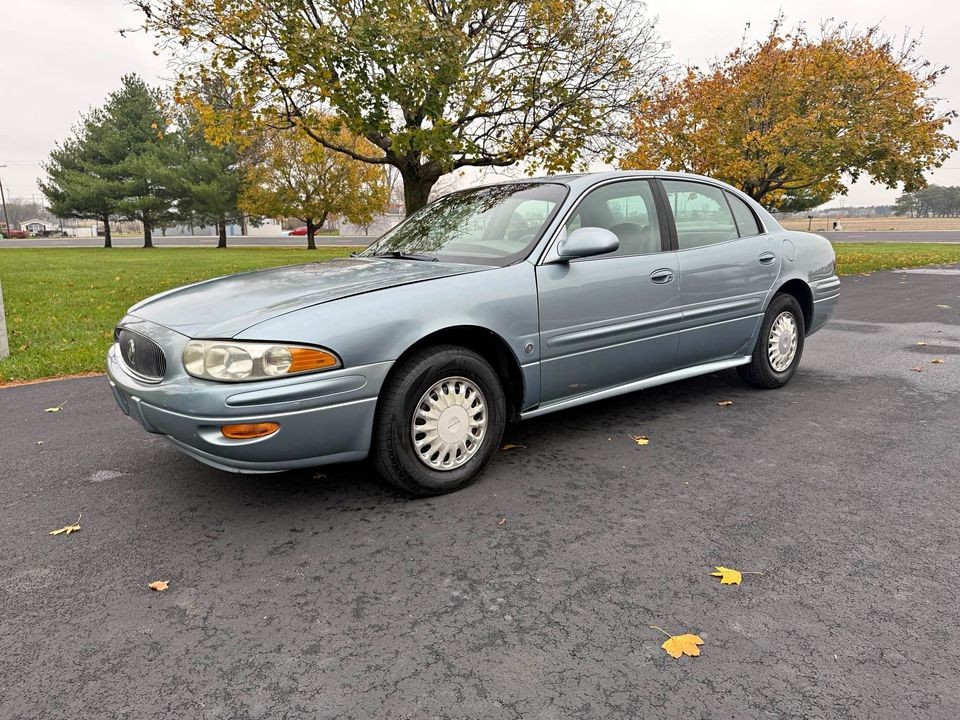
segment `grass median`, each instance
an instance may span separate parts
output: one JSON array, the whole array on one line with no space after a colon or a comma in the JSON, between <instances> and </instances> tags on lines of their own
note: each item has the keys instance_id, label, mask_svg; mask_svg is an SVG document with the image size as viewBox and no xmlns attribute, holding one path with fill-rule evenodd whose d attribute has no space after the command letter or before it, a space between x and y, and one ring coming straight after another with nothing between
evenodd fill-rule
<instances>
[{"instance_id":1,"label":"grass median","mask_svg":"<svg viewBox=\"0 0 960 720\"><path fill-rule=\"evenodd\" d=\"M137 248L84 248L0 249L0 278L5 305L11 356L0 362L0 384L48 377L103 371L106 351L111 343L113 328L129 307L141 299L170 288L213 277L254 269L295 264L344 256L356 248L344 247L321 248L312 252L302 248L175 248Z\"/></svg>"},{"instance_id":2,"label":"grass median","mask_svg":"<svg viewBox=\"0 0 960 720\"><path fill-rule=\"evenodd\" d=\"M59 376L103 371L105 354L111 342L114 325L131 305L152 294L195 281L246 270L322 260L345 256L354 248L334 247L309 251L299 248L177 248L146 250L135 248L58 248L28 249L0 248L0 279L5 303L11 356L0 362L0 384ZM866 273L878 270L960 262L960 245L925 243L906 244L838 243L836 247L840 274Z\"/></svg>"}]
</instances>

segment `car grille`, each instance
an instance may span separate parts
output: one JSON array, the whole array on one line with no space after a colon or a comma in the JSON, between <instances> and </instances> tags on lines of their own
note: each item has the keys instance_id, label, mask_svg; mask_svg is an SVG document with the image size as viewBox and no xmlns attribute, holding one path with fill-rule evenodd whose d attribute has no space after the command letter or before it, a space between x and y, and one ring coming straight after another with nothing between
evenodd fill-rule
<instances>
[{"instance_id":1,"label":"car grille","mask_svg":"<svg viewBox=\"0 0 960 720\"><path fill-rule=\"evenodd\" d=\"M158 382L162 380L166 371L166 360L162 349L151 339L122 327L118 327L115 332L115 339L119 346L120 353L124 363L134 374L143 379L152 382Z\"/></svg>"}]
</instances>

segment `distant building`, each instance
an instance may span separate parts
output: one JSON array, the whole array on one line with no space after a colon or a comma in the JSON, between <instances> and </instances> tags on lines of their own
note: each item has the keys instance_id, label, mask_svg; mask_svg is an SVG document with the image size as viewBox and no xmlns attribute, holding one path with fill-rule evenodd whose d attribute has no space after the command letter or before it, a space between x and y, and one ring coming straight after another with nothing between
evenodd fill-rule
<instances>
[{"instance_id":1,"label":"distant building","mask_svg":"<svg viewBox=\"0 0 960 720\"><path fill-rule=\"evenodd\" d=\"M20 224L20 229L25 231L32 235L43 235L52 231L53 231L56 226L52 223L38 219L32 219L21 223Z\"/></svg>"}]
</instances>

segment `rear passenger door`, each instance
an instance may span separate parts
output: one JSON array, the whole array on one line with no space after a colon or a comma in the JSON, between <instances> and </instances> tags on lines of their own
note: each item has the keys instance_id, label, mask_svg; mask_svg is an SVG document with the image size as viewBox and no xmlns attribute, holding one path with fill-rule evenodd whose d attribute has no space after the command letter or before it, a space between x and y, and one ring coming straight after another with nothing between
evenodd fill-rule
<instances>
[{"instance_id":1,"label":"rear passenger door","mask_svg":"<svg viewBox=\"0 0 960 720\"><path fill-rule=\"evenodd\" d=\"M677 361L678 368L750 353L755 332L762 316L763 303L779 272L779 258L772 239L764 230L758 218L743 200L717 186L696 181L664 179L661 183L673 221L680 278L681 308L683 315Z\"/></svg>"}]
</instances>

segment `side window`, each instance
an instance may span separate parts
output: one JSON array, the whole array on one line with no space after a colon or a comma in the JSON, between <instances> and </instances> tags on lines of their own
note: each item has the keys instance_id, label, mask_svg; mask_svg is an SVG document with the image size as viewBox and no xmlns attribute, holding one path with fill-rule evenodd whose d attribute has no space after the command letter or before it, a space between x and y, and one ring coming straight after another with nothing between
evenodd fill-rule
<instances>
[{"instance_id":1,"label":"side window","mask_svg":"<svg viewBox=\"0 0 960 720\"><path fill-rule=\"evenodd\" d=\"M730 193L725 193L728 200L734 216L740 237L753 236L763 232L755 216L746 203L738 197Z\"/></svg>"},{"instance_id":2,"label":"side window","mask_svg":"<svg viewBox=\"0 0 960 720\"><path fill-rule=\"evenodd\" d=\"M736 239L739 235L733 216L721 189L702 183L664 179L663 183L675 221L680 250L695 248Z\"/></svg>"},{"instance_id":3,"label":"side window","mask_svg":"<svg viewBox=\"0 0 960 720\"><path fill-rule=\"evenodd\" d=\"M628 256L660 252L662 248L659 222L650 182L646 180L629 180L607 184L594 190L581 200L573 214L564 226L568 233L580 227L599 227L609 230L618 236L620 245L617 251L599 257Z\"/></svg>"}]
</instances>

